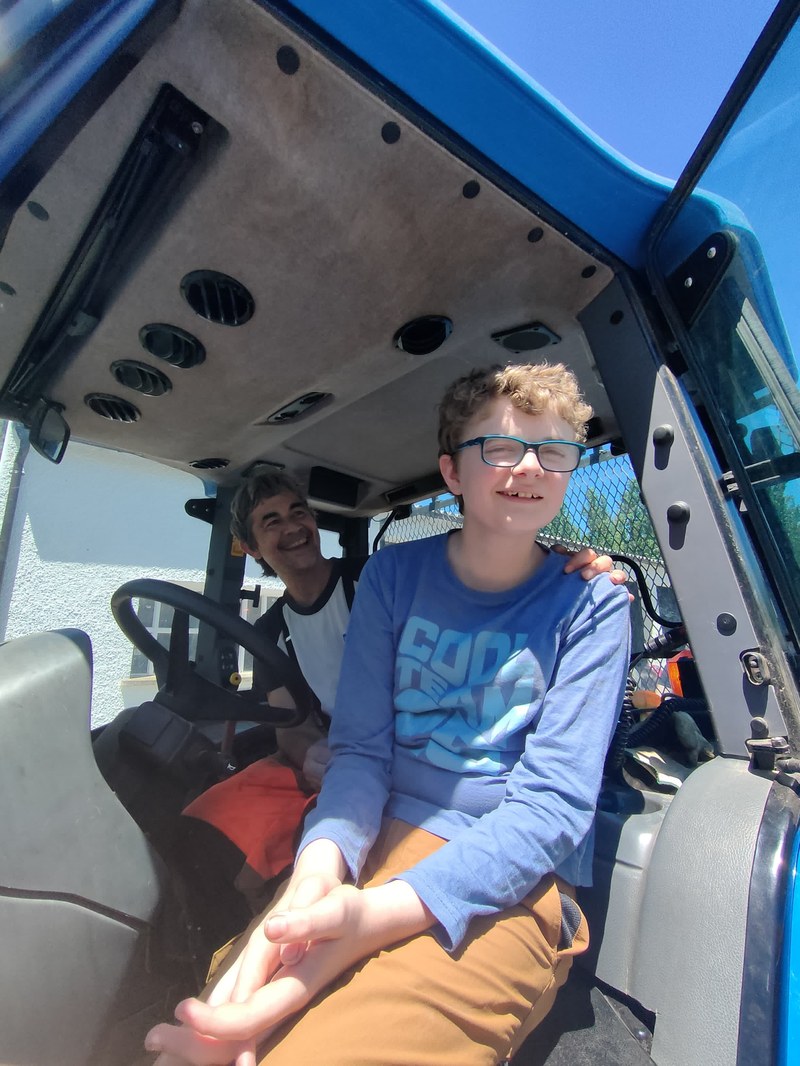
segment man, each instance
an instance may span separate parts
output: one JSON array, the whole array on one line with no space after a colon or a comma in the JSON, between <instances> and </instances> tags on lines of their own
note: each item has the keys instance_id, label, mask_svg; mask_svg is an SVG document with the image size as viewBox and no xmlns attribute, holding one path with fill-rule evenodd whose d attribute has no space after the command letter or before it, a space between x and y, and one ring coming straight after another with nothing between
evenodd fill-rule
<instances>
[{"instance_id":1,"label":"man","mask_svg":"<svg viewBox=\"0 0 800 1066\"><path fill-rule=\"evenodd\" d=\"M255 913L260 909L274 879L291 864L302 818L313 802L329 758L327 731L334 702L355 587L366 558L330 559L322 555L318 525L301 488L283 472L256 473L241 485L232 503L231 530L246 553L261 564L266 574L276 573L286 586L285 593L254 625L295 660L318 701L320 712L296 727L276 730L277 752L206 791L186 808L184 815L211 824L234 844L242 860L232 879ZM587 548L566 559L565 573L580 570L585 580L611 569L611 560ZM285 690L271 691L270 698L278 704L289 697ZM612 571L611 578L617 585L627 580L623 571ZM266 688L256 667L253 689Z\"/></svg>"},{"instance_id":2,"label":"man","mask_svg":"<svg viewBox=\"0 0 800 1066\"><path fill-rule=\"evenodd\" d=\"M307 501L294 481L282 473L257 474L242 485L233 501L231 529L246 553L258 561L267 574L276 573L286 586L285 594L256 624L256 628L294 659L319 703L321 715L299 727L278 731L278 747L301 773L308 784L318 789L327 759L326 736L337 685L346 632L356 586L365 558L327 559L321 553L319 529ZM263 688L257 668L253 688Z\"/></svg>"}]
</instances>

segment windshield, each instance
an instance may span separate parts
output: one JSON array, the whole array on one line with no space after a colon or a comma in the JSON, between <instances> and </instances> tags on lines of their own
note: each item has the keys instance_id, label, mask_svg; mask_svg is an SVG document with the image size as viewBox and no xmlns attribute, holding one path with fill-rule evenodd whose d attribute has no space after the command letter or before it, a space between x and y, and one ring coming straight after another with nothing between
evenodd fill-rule
<instances>
[{"instance_id":1,"label":"windshield","mask_svg":"<svg viewBox=\"0 0 800 1066\"><path fill-rule=\"evenodd\" d=\"M800 156L800 24L796 24L701 178L699 188L683 206L655 247L655 260L688 331L686 357L730 469L723 479L723 488L750 522L796 638L800 632L800 397L796 354L800 348L800 264L795 250L800 231L800 199L797 194L797 161Z\"/></svg>"}]
</instances>

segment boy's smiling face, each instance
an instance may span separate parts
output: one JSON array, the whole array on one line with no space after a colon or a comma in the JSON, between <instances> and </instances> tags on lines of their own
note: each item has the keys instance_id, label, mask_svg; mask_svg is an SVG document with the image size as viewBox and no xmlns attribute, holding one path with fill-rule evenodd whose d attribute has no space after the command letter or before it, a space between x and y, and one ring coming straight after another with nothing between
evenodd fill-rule
<instances>
[{"instance_id":1,"label":"boy's smiling face","mask_svg":"<svg viewBox=\"0 0 800 1066\"><path fill-rule=\"evenodd\" d=\"M569 473L543 470L534 452L528 451L518 465L512 468L493 467L482 460L480 446L473 446L458 452L456 456L440 456L440 468L450 491L463 497L465 516L471 525L482 525L487 532L534 534L552 520L561 508L570 477ZM575 433L568 423L549 410L537 415L528 414L516 407L504 396L492 400L465 426L463 440L494 434L510 436L531 442L546 440L575 440Z\"/></svg>"}]
</instances>

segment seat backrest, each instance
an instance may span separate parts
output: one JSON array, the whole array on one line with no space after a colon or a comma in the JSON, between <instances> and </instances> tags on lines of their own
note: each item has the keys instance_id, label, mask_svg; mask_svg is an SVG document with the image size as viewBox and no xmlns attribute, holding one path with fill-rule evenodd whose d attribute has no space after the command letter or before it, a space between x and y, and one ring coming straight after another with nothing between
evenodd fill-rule
<instances>
[{"instance_id":1,"label":"seat backrest","mask_svg":"<svg viewBox=\"0 0 800 1066\"><path fill-rule=\"evenodd\" d=\"M90 729L92 654L88 636L74 629L25 636L0 646L0 812L0 972L0 1061L21 1066L94 1062L94 1050L104 1038L123 989L159 909L166 881L163 864L99 773L92 752Z\"/></svg>"}]
</instances>

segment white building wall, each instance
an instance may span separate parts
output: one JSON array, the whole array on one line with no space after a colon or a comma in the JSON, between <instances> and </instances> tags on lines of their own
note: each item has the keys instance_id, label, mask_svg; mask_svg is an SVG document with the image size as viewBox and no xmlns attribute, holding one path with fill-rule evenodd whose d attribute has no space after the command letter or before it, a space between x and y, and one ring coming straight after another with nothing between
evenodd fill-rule
<instances>
[{"instance_id":1,"label":"white building wall","mask_svg":"<svg viewBox=\"0 0 800 1066\"><path fill-rule=\"evenodd\" d=\"M114 623L108 603L115 588L134 577L152 577L182 583L203 583L210 531L209 524L187 517L182 506L187 499L204 495L200 479L132 456L71 443L61 464L56 467L31 450L25 460L0 593L0 638L6 640L30 632L68 626L81 628L89 634L94 648L93 724L105 723L123 708L122 682L130 673L132 647ZM18 439L14 426L8 426L0 464L0 516L4 511Z\"/></svg>"}]
</instances>

